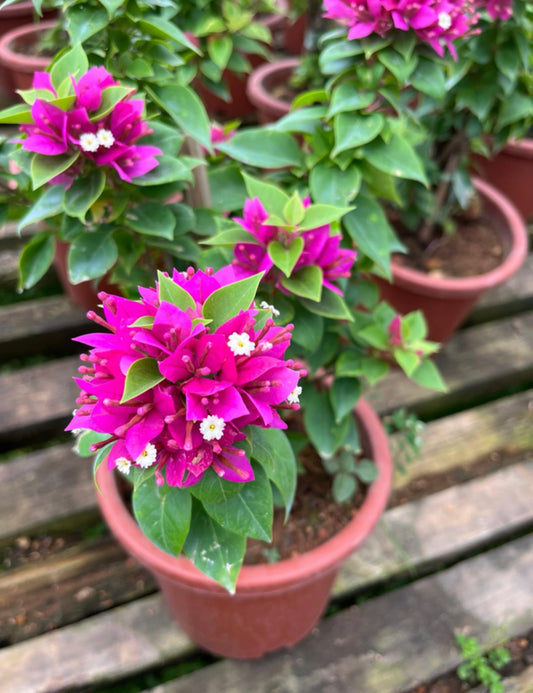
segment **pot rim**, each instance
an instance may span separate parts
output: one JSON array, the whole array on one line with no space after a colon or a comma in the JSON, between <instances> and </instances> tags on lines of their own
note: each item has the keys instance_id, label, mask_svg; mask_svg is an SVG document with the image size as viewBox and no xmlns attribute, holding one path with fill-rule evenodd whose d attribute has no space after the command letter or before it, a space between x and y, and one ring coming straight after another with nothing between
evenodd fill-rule
<instances>
[{"instance_id":1,"label":"pot rim","mask_svg":"<svg viewBox=\"0 0 533 693\"><path fill-rule=\"evenodd\" d=\"M275 112L279 116L284 115L291 104L281 99L272 96L267 89L266 84L270 78L279 73L283 76L287 73L291 74L301 61L297 58L287 58L266 63L253 70L249 75L246 89L249 100L258 108Z\"/></svg>"},{"instance_id":2,"label":"pot rim","mask_svg":"<svg viewBox=\"0 0 533 693\"><path fill-rule=\"evenodd\" d=\"M0 39L0 62L9 67L24 72L31 72L45 69L51 63L51 58L47 57L26 55L22 53L18 53L13 50L12 45L15 41L22 37L40 33L51 29L57 24L57 20L51 19L32 24L26 24L5 33Z\"/></svg>"},{"instance_id":3,"label":"pot rim","mask_svg":"<svg viewBox=\"0 0 533 693\"><path fill-rule=\"evenodd\" d=\"M380 474L369 488L361 507L354 518L341 531L319 546L302 555L271 564L243 566L237 582L237 594L279 589L336 567L362 543L370 533L385 509L392 484L393 467L387 436L377 415L366 401L360 400L353 411L361 427L362 437L368 440L368 455L375 461ZM103 464L97 469L98 500L103 515L116 537L126 548L129 553L155 573L171 579L177 579L199 589L228 593L219 584L202 573L187 558L170 556L158 548L146 537L124 505L118 491L115 477Z\"/></svg>"},{"instance_id":4,"label":"pot rim","mask_svg":"<svg viewBox=\"0 0 533 693\"><path fill-rule=\"evenodd\" d=\"M525 260L528 252L528 236L524 221L518 211L505 195L489 183L474 176L473 182L476 189L484 199L497 208L501 215L510 240L510 251L501 264L490 271L473 277L457 278L435 278L415 269L405 267L392 261L391 266L394 284L400 287L410 286L416 284L418 292L425 295L438 295L442 297L461 298L471 295L473 296L503 283L518 270Z\"/></svg>"},{"instance_id":5,"label":"pot rim","mask_svg":"<svg viewBox=\"0 0 533 693\"><path fill-rule=\"evenodd\" d=\"M501 153L519 157L526 159L533 159L533 138L526 138L528 137L517 140L512 139L508 141L505 146L496 156Z\"/></svg>"}]
</instances>

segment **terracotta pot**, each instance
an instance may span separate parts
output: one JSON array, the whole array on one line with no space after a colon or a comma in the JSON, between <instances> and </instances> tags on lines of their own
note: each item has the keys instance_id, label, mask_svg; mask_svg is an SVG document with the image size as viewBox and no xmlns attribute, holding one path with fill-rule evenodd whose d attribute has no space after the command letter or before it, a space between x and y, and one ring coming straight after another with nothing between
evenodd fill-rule
<instances>
[{"instance_id":1,"label":"terracotta pot","mask_svg":"<svg viewBox=\"0 0 533 693\"><path fill-rule=\"evenodd\" d=\"M289 58L262 65L253 71L249 77L247 89L248 97L256 108L259 122L265 124L275 122L290 111L291 103L278 97L272 95L273 90L286 83L299 63L298 58Z\"/></svg>"},{"instance_id":2,"label":"terracotta pot","mask_svg":"<svg viewBox=\"0 0 533 693\"><path fill-rule=\"evenodd\" d=\"M444 342L449 339L457 328L466 318L479 297L488 290L505 282L516 272L525 260L528 250L528 239L525 225L518 212L505 196L489 184L478 179L474 179L474 184L482 199L485 213L494 221L504 243L505 258L499 266L485 274L466 278L435 278L416 270L392 262L393 283L389 283L378 277L373 277L380 290L380 296L398 311L403 314L419 309L423 311L428 325L428 339L438 342Z\"/></svg>"},{"instance_id":3,"label":"terracotta pot","mask_svg":"<svg viewBox=\"0 0 533 693\"><path fill-rule=\"evenodd\" d=\"M73 303L87 311L92 310L96 310L100 304L97 294L102 291L117 295L121 294L120 290L117 286L110 283L104 278L97 282L93 280L74 284L70 282L68 276L67 263L68 251L70 247L68 243L56 240L54 260L54 267L64 291Z\"/></svg>"},{"instance_id":4,"label":"terracotta pot","mask_svg":"<svg viewBox=\"0 0 533 693\"><path fill-rule=\"evenodd\" d=\"M519 141L510 141L493 159L487 159L483 157L475 157L476 169L481 176L507 196L527 221L533 220L533 139L524 139Z\"/></svg>"},{"instance_id":5,"label":"terracotta pot","mask_svg":"<svg viewBox=\"0 0 533 693\"><path fill-rule=\"evenodd\" d=\"M371 486L357 515L343 530L320 546L300 556L272 564L244 566L239 576L235 595L231 595L216 583L196 569L186 558L171 557L158 549L143 534L126 508L117 489L115 477L101 464L96 477L101 491L98 500L104 517L115 535L129 553L150 569L158 581L171 612L187 634L202 647L218 655L239 658L254 658L276 649L293 645L305 637L317 623L327 603L331 587L340 564L359 546L369 534L385 508L392 481L392 466L387 437L377 416L366 402L360 401L355 409L365 455L376 461L380 476Z\"/></svg>"},{"instance_id":6,"label":"terracotta pot","mask_svg":"<svg viewBox=\"0 0 533 693\"><path fill-rule=\"evenodd\" d=\"M298 17L292 22L288 20L283 32L283 47L286 52L292 55L301 55L303 51L305 38L307 30L307 17L305 13Z\"/></svg>"},{"instance_id":7,"label":"terracotta pot","mask_svg":"<svg viewBox=\"0 0 533 693\"><path fill-rule=\"evenodd\" d=\"M12 98L14 89L28 89L32 87L33 72L38 71L44 71L51 62L51 57L31 55L34 49L43 33L52 29L56 24L56 20L48 20L39 23L20 26L5 33L0 39L0 65L5 72L9 73L9 86Z\"/></svg>"}]
</instances>

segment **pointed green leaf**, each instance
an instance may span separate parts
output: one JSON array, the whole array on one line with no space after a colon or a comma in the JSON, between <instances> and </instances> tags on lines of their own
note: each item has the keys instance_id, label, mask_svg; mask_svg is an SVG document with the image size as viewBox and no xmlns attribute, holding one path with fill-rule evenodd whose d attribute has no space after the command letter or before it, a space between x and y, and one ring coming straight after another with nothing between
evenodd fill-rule
<instances>
[{"instance_id":1,"label":"pointed green leaf","mask_svg":"<svg viewBox=\"0 0 533 693\"><path fill-rule=\"evenodd\" d=\"M311 312L324 317L336 320L342 320L353 321L353 317L351 312L345 301L341 296L327 288L324 288L319 302L308 300L302 297L302 304Z\"/></svg>"},{"instance_id":2,"label":"pointed green leaf","mask_svg":"<svg viewBox=\"0 0 533 693\"><path fill-rule=\"evenodd\" d=\"M359 380L354 378L336 378L333 383L329 391L330 399L335 415L336 423L341 423L345 416L351 413L361 395L361 384Z\"/></svg>"},{"instance_id":3,"label":"pointed green leaf","mask_svg":"<svg viewBox=\"0 0 533 693\"><path fill-rule=\"evenodd\" d=\"M184 162L183 158L177 158L172 156L158 155L157 158L158 163L156 167L144 175L135 178L135 186L153 186L180 181L193 182L193 176L189 166Z\"/></svg>"},{"instance_id":4,"label":"pointed green leaf","mask_svg":"<svg viewBox=\"0 0 533 693\"><path fill-rule=\"evenodd\" d=\"M153 327L154 321L154 316L145 315L147 316L142 316L135 321L128 326L130 327L138 327L150 329Z\"/></svg>"},{"instance_id":5,"label":"pointed green leaf","mask_svg":"<svg viewBox=\"0 0 533 693\"><path fill-rule=\"evenodd\" d=\"M230 36L221 35L217 36L215 35L207 42L207 52L212 61L223 71L226 67L233 50L233 42Z\"/></svg>"},{"instance_id":6,"label":"pointed green leaf","mask_svg":"<svg viewBox=\"0 0 533 693\"><path fill-rule=\"evenodd\" d=\"M32 238L25 246L19 258L19 284L21 288L28 289L35 285L44 275L52 264L55 250L55 241L53 236L48 233L43 232L35 235Z\"/></svg>"},{"instance_id":7,"label":"pointed green leaf","mask_svg":"<svg viewBox=\"0 0 533 693\"><path fill-rule=\"evenodd\" d=\"M230 140L216 145L219 150L237 161L260 168L272 169L283 168L290 166L304 165L304 156L297 142L290 134L256 127L252 127L235 134Z\"/></svg>"},{"instance_id":8,"label":"pointed green leaf","mask_svg":"<svg viewBox=\"0 0 533 693\"><path fill-rule=\"evenodd\" d=\"M343 170L332 164L328 164L321 162L312 168L310 175L310 189L312 197L315 202L338 206L345 206L358 194L362 181L362 176L359 168L355 165L351 165L347 169Z\"/></svg>"},{"instance_id":9,"label":"pointed green leaf","mask_svg":"<svg viewBox=\"0 0 533 693\"><path fill-rule=\"evenodd\" d=\"M246 537L226 530L222 527L205 512L200 502L193 499L190 530L183 549L185 554L201 572L215 580L233 594L244 556L246 545Z\"/></svg>"},{"instance_id":10,"label":"pointed green leaf","mask_svg":"<svg viewBox=\"0 0 533 693\"><path fill-rule=\"evenodd\" d=\"M166 484L158 486L155 481L155 473L142 475L140 482L135 485L132 496L133 512L138 523L143 532L154 544L167 553L174 556L179 556L189 531L191 516L191 497L188 490Z\"/></svg>"},{"instance_id":11,"label":"pointed green leaf","mask_svg":"<svg viewBox=\"0 0 533 693\"><path fill-rule=\"evenodd\" d=\"M211 150L210 125L208 117L202 102L198 96L188 87L175 84L147 89L159 106L164 109L182 130L209 150Z\"/></svg>"},{"instance_id":12,"label":"pointed green leaf","mask_svg":"<svg viewBox=\"0 0 533 693\"><path fill-rule=\"evenodd\" d=\"M410 77L410 81L415 89L437 100L442 99L446 93L445 75L445 71L440 61L429 60L423 57L420 57L416 68Z\"/></svg>"},{"instance_id":13,"label":"pointed green leaf","mask_svg":"<svg viewBox=\"0 0 533 693\"><path fill-rule=\"evenodd\" d=\"M292 226L296 226L302 222L305 213L305 209L301 199L296 190L284 206L283 215L288 224Z\"/></svg>"},{"instance_id":14,"label":"pointed green leaf","mask_svg":"<svg viewBox=\"0 0 533 693\"><path fill-rule=\"evenodd\" d=\"M340 219L346 214L354 209L354 207L339 207L323 204L315 204L306 208L303 221L299 225L300 231L314 229L331 223Z\"/></svg>"},{"instance_id":15,"label":"pointed green leaf","mask_svg":"<svg viewBox=\"0 0 533 693\"><path fill-rule=\"evenodd\" d=\"M366 108L372 104L376 97L372 92L362 92L354 81L347 81L342 83L334 89L331 98L331 102L327 116L331 118L336 115L343 112L351 112Z\"/></svg>"},{"instance_id":16,"label":"pointed green leaf","mask_svg":"<svg viewBox=\"0 0 533 693\"><path fill-rule=\"evenodd\" d=\"M240 226L232 228L215 235L215 236L199 241L203 245L208 245L234 248L238 243L252 243L257 239Z\"/></svg>"},{"instance_id":17,"label":"pointed green leaf","mask_svg":"<svg viewBox=\"0 0 533 693\"><path fill-rule=\"evenodd\" d=\"M395 134L386 142L380 138L365 146L364 150L364 154L373 166L385 172L400 178L405 178L415 180L420 182L427 186L428 182L422 161L407 140Z\"/></svg>"},{"instance_id":18,"label":"pointed green leaf","mask_svg":"<svg viewBox=\"0 0 533 693\"><path fill-rule=\"evenodd\" d=\"M302 237L296 237L291 243L289 247L285 247L279 241L271 241L267 247L268 254L274 263L276 267L280 269L287 277L290 277L293 269L298 261L304 248L304 242Z\"/></svg>"},{"instance_id":19,"label":"pointed green leaf","mask_svg":"<svg viewBox=\"0 0 533 693\"><path fill-rule=\"evenodd\" d=\"M327 391L317 392L312 386L304 390L303 408L305 429L313 445L322 458L331 458L343 441L349 429L349 417L344 418L339 426L337 422Z\"/></svg>"},{"instance_id":20,"label":"pointed green leaf","mask_svg":"<svg viewBox=\"0 0 533 693\"><path fill-rule=\"evenodd\" d=\"M67 214L80 219L84 223L87 212L94 203L98 200L104 189L105 185L105 173L100 169L95 169L85 177L76 179L70 187L64 191L63 200L64 209Z\"/></svg>"},{"instance_id":21,"label":"pointed green leaf","mask_svg":"<svg viewBox=\"0 0 533 693\"><path fill-rule=\"evenodd\" d=\"M73 240L68 252L68 266L69 280L74 284L93 279L101 278L111 269L118 259L118 249L110 231L92 231L80 233Z\"/></svg>"},{"instance_id":22,"label":"pointed green leaf","mask_svg":"<svg viewBox=\"0 0 533 693\"><path fill-rule=\"evenodd\" d=\"M18 228L19 232L24 228L30 225L59 214L63 209L63 199L64 187L59 185L53 185L46 189L39 198L22 218L19 223Z\"/></svg>"},{"instance_id":23,"label":"pointed green leaf","mask_svg":"<svg viewBox=\"0 0 533 693\"><path fill-rule=\"evenodd\" d=\"M92 457L95 452L90 450L91 445L102 442L110 437L108 433L101 433L90 430L85 430L76 438L75 453L81 457Z\"/></svg>"},{"instance_id":24,"label":"pointed green leaf","mask_svg":"<svg viewBox=\"0 0 533 693\"><path fill-rule=\"evenodd\" d=\"M373 385L387 375L390 369L389 364L375 357L363 357L362 362L362 373L371 385Z\"/></svg>"},{"instance_id":25,"label":"pointed green leaf","mask_svg":"<svg viewBox=\"0 0 533 693\"><path fill-rule=\"evenodd\" d=\"M289 277L282 277L281 282L284 288L292 293L302 297L310 299L317 302L321 300L323 283L323 273L321 268L315 265L311 265L302 268Z\"/></svg>"},{"instance_id":26,"label":"pointed green leaf","mask_svg":"<svg viewBox=\"0 0 533 693\"><path fill-rule=\"evenodd\" d=\"M26 124L33 123L33 118L31 114L31 110L26 104L18 104L4 109L0 111L0 124Z\"/></svg>"},{"instance_id":27,"label":"pointed green leaf","mask_svg":"<svg viewBox=\"0 0 533 693\"><path fill-rule=\"evenodd\" d=\"M375 140L383 128L385 121L382 114L376 113L365 115L361 115L350 113L341 113L334 118L335 147L330 156L334 157L344 151L354 149Z\"/></svg>"},{"instance_id":28,"label":"pointed green leaf","mask_svg":"<svg viewBox=\"0 0 533 693\"><path fill-rule=\"evenodd\" d=\"M250 537L269 542L271 538L273 515L273 503L271 486L267 477L261 466L257 466L254 470L255 480L243 484L240 493L224 502L208 503L204 501L204 508L208 514L227 530Z\"/></svg>"},{"instance_id":29,"label":"pointed green leaf","mask_svg":"<svg viewBox=\"0 0 533 693\"><path fill-rule=\"evenodd\" d=\"M139 233L151 236L158 236L169 240L173 240L176 220L170 208L154 202L144 202L132 208L127 212L126 217L127 222L130 227Z\"/></svg>"},{"instance_id":30,"label":"pointed green leaf","mask_svg":"<svg viewBox=\"0 0 533 693\"><path fill-rule=\"evenodd\" d=\"M263 275L263 272L224 286L210 294L204 303L203 312L204 317L212 320L211 327L213 332L225 322L236 315L242 310L248 310L253 302L260 282Z\"/></svg>"},{"instance_id":31,"label":"pointed green leaf","mask_svg":"<svg viewBox=\"0 0 533 693\"><path fill-rule=\"evenodd\" d=\"M443 392L447 391L447 387L434 363L429 359L424 359L418 368L410 376L412 380L420 385Z\"/></svg>"},{"instance_id":32,"label":"pointed green leaf","mask_svg":"<svg viewBox=\"0 0 533 693\"><path fill-rule=\"evenodd\" d=\"M130 87L119 85L106 87L101 93L102 99L99 109L94 113L91 114L91 122L97 122L112 112L117 103L125 99L125 97L132 93L133 89Z\"/></svg>"},{"instance_id":33,"label":"pointed green leaf","mask_svg":"<svg viewBox=\"0 0 533 693\"><path fill-rule=\"evenodd\" d=\"M280 493L285 506L285 517L287 518L290 512L296 491L297 477L297 468L296 461L292 447L285 433L279 429L265 429L255 426L249 426L249 436L252 443L252 457L260 463L267 476Z\"/></svg>"},{"instance_id":34,"label":"pointed green leaf","mask_svg":"<svg viewBox=\"0 0 533 693\"><path fill-rule=\"evenodd\" d=\"M150 15L144 17L138 22L141 29L150 35L156 38L166 39L170 39L183 46L187 47L195 53L200 54L199 48L193 44L190 40L174 23L169 21L158 15Z\"/></svg>"},{"instance_id":35,"label":"pointed green leaf","mask_svg":"<svg viewBox=\"0 0 533 693\"><path fill-rule=\"evenodd\" d=\"M232 498L241 492L243 487L248 482L242 483L228 481L220 477L214 472L212 468L208 468L199 481L189 487L190 493L196 498L204 503L208 503L212 504L219 503L224 503Z\"/></svg>"},{"instance_id":36,"label":"pointed green leaf","mask_svg":"<svg viewBox=\"0 0 533 693\"><path fill-rule=\"evenodd\" d=\"M391 278L390 265L390 239L394 237L394 233L389 224L381 205L372 197L365 195L359 195L356 201L358 207L343 218L343 224L357 247L359 252L364 254L385 271L387 277Z\"/></svg>"},{"instance_id":37,"label":"pointed green leaf","mask_svg":"<svg viewBox=\"0 0 533 693\"><path fill-rule=\"evenodd\" d=\"M399 348L394 348L393 354L396 361L409 378L411 377L414 371L418 368L420 361L420 357L416 354L410 351Z\"/></svg>"},{"instance_id":38,"label":"pointed green leaf","mask_svg":"<svg viewBox=\"0 0 533 693\"><path fill-rule=\"evenodd\" d=\"M160 271L157 272L158 289L158 296L160 301L166 301L178 307L184 311L188 308L194 309L196 304L193 298L186 290Z\"/></svg>"},{"instance_id":39,"label":"pointed green leaf","mask_svg":"<svg viewBox=\"0 0 533 693\"><path fill-rule=\"evenodd\" d=\"M34 191L56 176L66 171L77 159L82 152L78 151L71 155L48 156L36 153L31 162L31 177Z\"/></svg>"},{"instance_id":40,"label":"pointed green leaf","mask_svg":"<svg viewBox=\"0 0 533 693\"><path fill-rule=\"evenodd\" d=\"M61 84L67 79L71 82L71 74L76 80L87 71L89 67L88 59L81 45L75 41L71 41L74 45L56 61L55 61L50 70L50 79L57 92Z\"/></svg>"},{"instance_id":41,"label":"pointed green leaf","mask_svg":"<svg viewBox=\"0 0 533 693\"><path fill-rule=\"evenodd\" d=\"M126 402L145 392L164 380L164 376L160 373L157 360L152 358L142 358L133 362L127 371L123 395L121 399L121 403Z\"/></svg>"},{"instance_id":42,"label":"pointed green leaf","mask_svg":"<svg viewBox=\"0 0 533 693\"><path fill-rule=\"evenodd\" d=\"M69 34L71 44L82 43L99 32L105 29L108 24L108 14L104 8L81 5L69 8L67 15L66 29Z\"/></svg>"}]
</instances>

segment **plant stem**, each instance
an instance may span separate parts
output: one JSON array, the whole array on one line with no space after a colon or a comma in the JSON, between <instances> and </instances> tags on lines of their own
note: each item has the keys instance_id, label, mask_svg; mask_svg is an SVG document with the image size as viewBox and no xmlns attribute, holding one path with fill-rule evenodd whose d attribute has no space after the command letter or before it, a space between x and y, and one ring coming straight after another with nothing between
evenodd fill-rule
<instances>
[{"instance_id":1,"label":"plant stem","mask_svg":"<svg viewBox=\"0 0 533 693\"><path fill-rule=\"evenodd\" d=\"M187 203L193 208L204 207L211 207L211 195L207 173L207 168L205 164L197 166L193 171L194 183L186 192ZM204 161L205 155L201 145L190 137L186 136L183 147L184 153L201 160Z\"/></svg>"}]
</instances>

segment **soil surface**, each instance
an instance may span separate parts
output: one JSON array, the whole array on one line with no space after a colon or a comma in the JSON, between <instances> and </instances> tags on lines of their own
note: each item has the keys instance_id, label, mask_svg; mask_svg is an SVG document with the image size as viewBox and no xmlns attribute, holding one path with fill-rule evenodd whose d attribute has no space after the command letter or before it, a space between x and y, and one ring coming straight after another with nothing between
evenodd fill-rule
<instances>
[{"instance_id":1,"label":"soil surface","mask_svg":"<svg viewBox=\"0 0 533 693\"><path fill-rule=\"evenodd\" d=\"M505 256L500 235L489 218L461 219L455 232L451 234L441 233L425 247L414 233L395 225L399 238L408 249L408 254L394 254L395 262L404 266L421 271L437 278L451 277L460 278L475 276L491 271L501 264Z\"/></svg>"},{"instance_id":2,"label":"soil surface","mask_svg":"<svg viewBox=\"0 0 533 693\"><path fill-rule=\"evenodd\" d=\"M524 636L513 638L503 645L510 653L511 659L499 672L502 678L518 676L525 668L533 665L533 629ZM464 693L478 686L480 682L462 682L454 672L442 676L426 684L420 685L404 693Z\"/></svg>"}]
</instances>

